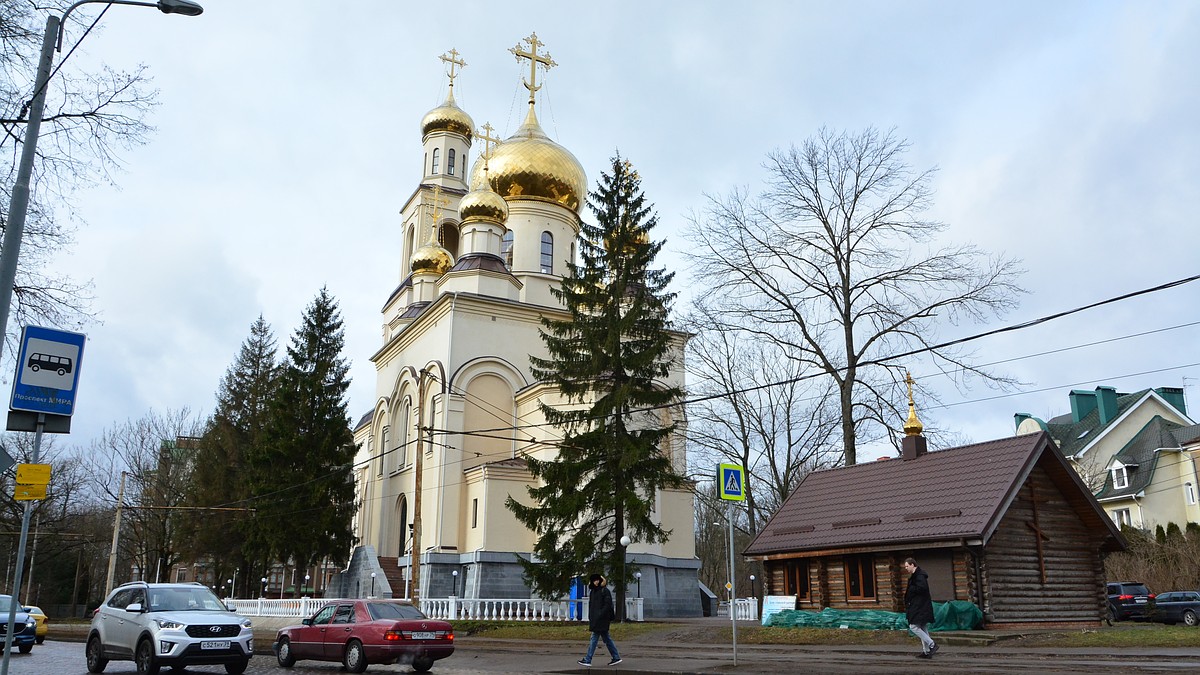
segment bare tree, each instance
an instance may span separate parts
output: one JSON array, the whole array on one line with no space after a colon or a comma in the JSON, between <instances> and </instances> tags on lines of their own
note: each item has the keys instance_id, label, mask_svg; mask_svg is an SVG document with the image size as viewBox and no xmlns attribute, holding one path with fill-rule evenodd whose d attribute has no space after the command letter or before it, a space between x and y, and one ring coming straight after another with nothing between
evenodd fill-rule
<instances>
[{"instance_id":1,"label":"bare tree","mask_svg":"<svg viewBox=\"0 0 1200 675\"><path fill-rule=\"evenodd\" d=\"M54 270L53 262L73 243L74 226L69 221L83 222L70 197L80 188L100 183L113 183L113 173L120 165L119 152L144 143L152 129L145 119L155 104L156 92L150 89L144 65L126 73L104 68L98 72L78 72L68 59L73 43L67 42L48 86L46 106L31 183L30 201L15 288L10 329L31 323L75 328L91 320L91 283L76 281ZM34 95L33 83L47 12L61 13L70 1L0 0L0 175L0 228L8 222L7 211L22 149L29 104ZM72 15L70 35L85 35L91 18ZM11 345L14 335L5 336Z\"/></svg>"},{"instance_id":2,"label":"bare tree","mask_svg":"<svg viewBox=\"0 0 1200 675\"><path fill-rule=\"evenodd\" d=\"M688 344L689 395L697 401L688 407L688 436L695 473L712 475L719 462L729 462L745 466L747 474L745 484L748 532L752 537L791 493L807 473L815 469L837 466L843 459L837 436L838 418L834 393L828 381L802 380L806 365L786 358L779 346L723 324L716 313L699 300L686 320L686 326L697 335Z\"/></svg>"},{"instance_id":3,"label":"bare tree","mask_svg":"<svg viewBox=\"0 0 1200 675\"><path fill-rule=\"evenodd\" d=\"M202 428L200 421L188 408L160 414L152 411L137 420L125 422L105 431L100 438L92 442L88 454L97 492L107 505L116 505L121 473L126 473L125 490L121 503L125 505L120 540L120 555L140 571L141 579L163 581L172 567L182 560L182 545L179 539L182 518L178 507L184 506L192 471L197 438ZM123 567L118 572L118 581L124 578Z\"/></svg>"},{"instance_id":4,"label":"bare tree","mask_svg":"<svg viewBox=\"0 0 1200 675\"><path fill-rule=\"evenodd\" d=\"M837 391L845 463L857 463L857 444L894 437L892 429L904 418L899 391L904 365L891 360L895 354L925 348L933 365L961 384L976 377L992 383L1009 381L971 364L969 354L951 349L932 349L939 325L964 319L983 320L1011 309L1022 290L1015 281L1021 271L1015 259L987 254L972 245L939 245L936 240L946 225L921 218L932 202L931 171L913 172L903 159L910 144L894 135L869 128L856 135L824 129L797 148L770 153L766 165L769 175L764 191L757 198L738 188L725 196L709 198L706 208L692 219L689 235L694 272L720 291L717 301L725 321L781 348L788 358L826 374Z\"/></svg>"}]
</instances>

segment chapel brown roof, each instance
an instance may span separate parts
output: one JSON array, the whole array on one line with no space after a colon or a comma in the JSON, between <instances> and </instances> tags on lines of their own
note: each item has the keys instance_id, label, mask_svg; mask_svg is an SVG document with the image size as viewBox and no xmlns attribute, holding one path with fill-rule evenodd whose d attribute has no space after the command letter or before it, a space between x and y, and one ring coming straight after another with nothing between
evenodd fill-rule
<instances>
[{"instance_id":1,"label":"chapel brown roof","mask_svg":"<svg viewBox=\"0 0 1200 675\"><path fill-rule=\"evenodd\" d=\"M1016 494L1035 466L1041 466L1092 531L1108 533L1106 548L1124 548L1124 540L1076 474L1070 469L1045 431L927 453L910 460L892 459L809 473L744 552L751 556L844 548L915 544L929 545L974 539L987 543Z\"/></svg>"}]
</instances>

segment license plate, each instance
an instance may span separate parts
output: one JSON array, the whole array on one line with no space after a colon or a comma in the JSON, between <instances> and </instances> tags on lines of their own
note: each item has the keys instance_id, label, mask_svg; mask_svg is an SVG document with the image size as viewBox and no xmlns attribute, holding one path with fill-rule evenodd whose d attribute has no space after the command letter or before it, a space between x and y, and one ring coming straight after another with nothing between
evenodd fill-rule
<instances>
[{"instance_id":1,"label":"license plate","mask_svg":"<svg viewBox=\"0 0 1200 675\"><path fill-rule=\"evenodd\" d=\"M431 640L435 639L436 635L434 632L413 632L413 640Z\"/></svg>"},{"instance_id":2,"label":"license plate","mask_svg":"<svg viewBox=\"0 0 1200 675\"><path fill-rule=\"evenodd\" d=\"M231 644L229 640L216 640L212 641L201 641L200 646L201 650L218 649L229 649Z\"/></svg>"},{"instance_id":3,"label":"license plate","mask_svg":"<svg viewBox=\"0 0 1200 675\"><path fill-rule=\"evenodd\" d=\"M1135 601L1138 604L1144 604L1148 601L1147 600L1146 598L1136 598Z\"/></svg>"}]
</instances>

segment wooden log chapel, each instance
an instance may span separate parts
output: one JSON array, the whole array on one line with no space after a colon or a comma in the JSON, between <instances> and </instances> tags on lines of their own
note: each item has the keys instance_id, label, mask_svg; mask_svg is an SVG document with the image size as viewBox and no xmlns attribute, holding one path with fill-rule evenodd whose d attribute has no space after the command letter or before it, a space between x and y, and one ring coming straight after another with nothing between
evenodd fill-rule
<instances>
[{"instance_id":1,"label":"wooden log chapel","mask_svg":"<svg viewBox=\"0 0 1200 675\"><path fill-rule=\"evenodd\" d=\"M1105 608L1103 556L1127 546L1121 534L1045 432L929 452L914 410L910 391L910 409L900 458L815 472L807 476L743 553L763 563L766 595L795 595L797 609L878 609L901 612L907 576L901 565L911 555L928 574L934 601L965 600L980 606L986 628L1050 627L1099 627Z\"/></svg>"}]
</instances>

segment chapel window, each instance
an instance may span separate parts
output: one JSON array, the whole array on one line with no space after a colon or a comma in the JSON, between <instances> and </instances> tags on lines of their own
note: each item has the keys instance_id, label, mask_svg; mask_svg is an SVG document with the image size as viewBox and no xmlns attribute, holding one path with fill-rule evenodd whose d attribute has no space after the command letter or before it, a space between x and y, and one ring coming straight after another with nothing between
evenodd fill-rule
<instances>
[{"instance_id":1,"label":"chapel window","mask_svg":"<svg viewBox=\"0 0 1200 675\"><path fill-rule=\"evenodd\" d=\"M1187 504L1192 505L1197 504L1197 495L1195 486L1192 482L1187 482L1184 487L1185 491L1185 499Z\"/></svg>"},{"instance_id":2,"label":"chapel window","mask_svg":"<svg viewBox=\"0 0 1200 675\"><path fill-rule=\"evenodd\" d=\"M390 427L384 426L382 432L382 440L380 454L378 461L378 474L383 475L384 455L386 455L389 449L390 437Z\"/></svg>"},{"instance_id":3,"label":"chapel window","mask_svg":"<svg viewBox=\"0 0 1200 675\"><path fill-rule=\"evenodd\" d=\"M396 450L395 469L400 470L406 465L407 453L409 438L411 403L409 399L405 399L402 410L399 440L399 444Z\"/></svg>"},{"instance_id":4,"label":"chapel window","mask_svg":"<svg viewBox=\"0 0 1200 675\"><path fill-rule=\"evenodd\" d=\"M432 155L432 161L431 174L436 176L439 172L440 160L440 148L434 148Z\"/></svg>"},{"instance_id":5,"label":"chapel window","mask_svg":"<svg viewBox=\"0 0 1200 675\"><path fill-rule=\"evenodd\" d=\"M866 600L875 598L875 586L873 556L869 554L848 556L844 559L846 582L846 594L848 599Z\"/></svg>"},{"instance_id":6,"label":"chapel window","mask_svg":"<svg viewBox=\"0 0 1200 675\"><path fill-rule=\"evenodd\" d=\"M447 157L447 174L451 176L455 176L455 167L456 153L455 149L449 149Z\"/></svg>"},{"instance_id":7,"label":"chapel window","mask_svg":"<svg viewBox=\"0 0 1200 675\"><path fill-rule=\"evenodd\" d=\"M807 560L788 560L785 565L784 595L794 595L798 598L807 598L809 590L809 564Z\"/></svg>"}]
</instances>

